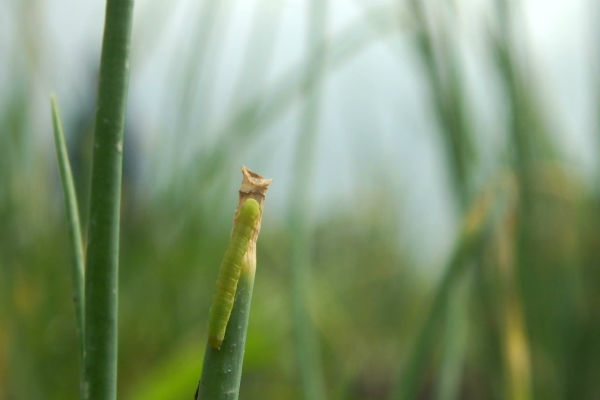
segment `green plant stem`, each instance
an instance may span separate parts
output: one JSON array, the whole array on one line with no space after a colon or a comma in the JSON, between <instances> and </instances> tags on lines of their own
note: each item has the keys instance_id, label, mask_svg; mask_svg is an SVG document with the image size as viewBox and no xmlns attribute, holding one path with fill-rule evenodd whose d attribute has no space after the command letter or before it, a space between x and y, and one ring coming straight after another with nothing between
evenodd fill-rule
<instances>
[{"instance_id":1,"label":"green plant stem","mask_svg":"<svg viewBox=\"0 0 600 400\"><path fill-rule=\"evenodd\" d=\"M224 340L220 349L216 349L208 343L206 347L204 362L197 398L207 400L236 400L239 394L248 322L255 274L255 270L247 265L242 266L242 271L236 292L234 306L228 324Z\"/></svg>"},{"instance_id":2,"label":"green plant stem","mask_svg":"<svg viewBox=\"0 0 600 400\"><path fill-rule=\"evenodd\" d=\"M267 189L272 180L263 178L244 167L242 184L239 192L240 196L238 205L238 209L247 199L252 198L258 202L261 212L256 230L251 238L242 264L242 268L235 295L234 303L225 333L224 339L219 349L213 347L209 338L207 342L202 372L195 399L204 400L236 400L238 397L241 378L246 337L256 266L256 244L260 229L263 206Z\"/></svg>"},{"instance_id":3,"label":"green plant stem","mask_svg":"<svg viewBox=\"0 0 600 400\"><path fill-rule=\"evenodd\" d=\"M88 234L88 242L85 281L85 369L87 381L85 385L85 397L92 400L116 400L117 366L119 232L123 140L129 69L129 56L133 9L133 0L107 0L99 80L98 101L95 126Z\"/></svg>"},{"instance_id":4,"label":"green plant stem","mask_svg":"<svg viewBox=\"0 0 600 400\"><path fill-rule=\"evenodd\" d=\"M455 194L460 203L460 207L463 212L469 203L469 169L473 148L470 128L464 112L465 96L455 57L452 57L451 49L453 44L448 41L448 35L437 38L430 27L429 18L424 2L420 0L412 0L410 4L417 26L416 42L419 52L430 87L434 109L445 146L447 157L450 164ZM447 29L447 25L442 25L442 29ZM443 21L434 21L439 25Z\"/></svg>"},{"instance_id":5,"label":"green plant stem","mask_svg":"<svg viewBox=\"0 0 600 400\"><path fill-rule=\"evenodd\" d=\"M297 363L300 374L304 400L325 400L325 387L319 355L318 344L313 326L308 314L306 297L311 262L310 257L311 251L310 228L308 224L308 218L310 206L310 183L314 168L314 153L318 130L318 113L320 101L320 88L316 85L306 90L307 96L296 146L293 186L290 197L289 231L294 238L290 250L292 316L296 343L296 351ZM308 39L309 52L307 56L310 61L306 73L305 82L319 81L324 73L326 64L326 47L318 45L325 35L326 13L327 3L320 0L313 0L310 4Z\"/></svg>"},{"instance_id":6,"label":"green plant stem","mask_svg":"<svg viewBox=\"0 0 600 400\"><path fill-rule=\"evenodd\" d=\"M436 388L436 400L450 400L460 398L460 387L463 370L464 361L468 344L468 319L470 284L469 274L465 274L462 279L457 282L452 294L449 298L445 314L445 322L443 344L443 354L441 362L438 384Z\"/></svg>"},{"instance_id":7,"label":"green plant stem","mask_svg":"<svg viewBox=\"0 0 600 400\"><path fill-rule=\"evenodd\" d=\"M400 383L399 390L393 397L395 399L416 399L427 359L431 352L438 325L443 318L446 308L446 303L454 285L458 279L463 273L466 265L465 261L472 250L476 248L480 242L480 237L468 237L461 239L451 259L447 269L436 291L436 294L429 312L424 324L421 328L417 338L416 342L412 348L412 352Z\"/></svg>"},{"instance_id":8,"label":"green plant stem","mask_svg":"<svg viewBox=\"0 0 600 400\"><path fill-rule=\"evenodd\" d=\"M71 242L73 262L72 271L72 287L77 329L77 338L79 345L79 350L80 362L82 370L84 365L84 280L85 269L83 245L81 233L78 204L65 139L63 126L57 101L55 96L51 94L51 107L54 132L55 145L65 204L65 208L69 231L69 238ZM81 379L81 384L85 381L82 374Z\"/></svg>"},{"instance_id":9,"label":"green plant stem","mask_svg":"<svg viewBox=\"0 0 600 400\"><path fill-rule=\"evenodd\" d=\"M411 5L418 28L416 39L419 52L430 87L434 109L451 173L455 197L457 198L461 212L464 212L470 200L469 186L473 152L472 135L471 128L464 109L466 100L458 63L455 46L451 38L449 26L444 19L438 16L434 22L441 34L436 35L429 20L434 14L428 12L422 0L412 0ZM466 349L467 317L463 311L467 308L467 304L457 304L461 299L466 301L466 296L460 294L460 290L454 290L449 295L444 318L442 359L439 373L438 398L450 400L456 397L461 381Z\"/></svg>"}]
</instances>

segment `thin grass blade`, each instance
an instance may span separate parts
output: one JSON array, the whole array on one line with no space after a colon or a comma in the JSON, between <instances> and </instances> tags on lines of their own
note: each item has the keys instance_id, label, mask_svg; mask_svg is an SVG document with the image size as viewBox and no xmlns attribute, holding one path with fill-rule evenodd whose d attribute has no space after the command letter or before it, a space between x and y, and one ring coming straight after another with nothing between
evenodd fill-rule
<instances>
[{"instance_id":1,"label":"thin grass blade","mask_svg":"<svg viewBox=\"0 0 600 400\"><path fill-rule=\"evenodd\" d=\"M56 97L51 94L51 108L56 152L64 197L67 220L73 260L72 271L72 286L76 320L80 362L82 370L84 365L84 290L85 266L83 244L81 233L78 203L70 164L65 139L64 130Z\"/></svg>"}]
</instances>

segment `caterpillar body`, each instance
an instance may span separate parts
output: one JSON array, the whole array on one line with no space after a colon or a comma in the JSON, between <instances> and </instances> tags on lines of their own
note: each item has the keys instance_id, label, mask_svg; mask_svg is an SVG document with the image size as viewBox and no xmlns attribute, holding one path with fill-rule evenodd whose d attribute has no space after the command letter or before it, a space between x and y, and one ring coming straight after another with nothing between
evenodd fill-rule
<instances>
[{"instance_id":1,"label":"caterpillar body","mask_svg":"<svg viewBox=\"0 0 600 400\"><path fill-rule=\"evenodd\" d=\"M231 313L233 307L238 284L244 260L244 256L248 249L251 238L256 228L260 215L260 208L258 202L254 199L250 198L243 203L240 208L237 220L232 231L231 237L220 267L216 286L216 290L212 306L210 310L209 325L209 342L213 348L220 349Z\"/></svg>"}]
</instances>

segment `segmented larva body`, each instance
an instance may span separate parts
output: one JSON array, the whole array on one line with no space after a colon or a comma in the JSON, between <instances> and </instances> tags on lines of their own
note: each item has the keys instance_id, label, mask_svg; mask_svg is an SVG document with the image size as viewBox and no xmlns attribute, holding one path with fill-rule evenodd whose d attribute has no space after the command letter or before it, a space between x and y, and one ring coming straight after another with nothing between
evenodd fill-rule
<instances>
[{"instance_id":1,"label":"segmented larva body","mask_svg":"<svg viewBox=\"0 0 600 400\"><path fill-rule=\"evenodd\" d=\"M216 286L216 291L210 311L209 326L209 342L213 348L219 349L223 341L228 323L234 303L236 291L242 268L243 258L249 246L250 240L256 228L260 214L260 210L258 202L250 197L241 205L237 220L233 229L228 247L226 251L220 268Z\"/></svg>"}]
</instances>

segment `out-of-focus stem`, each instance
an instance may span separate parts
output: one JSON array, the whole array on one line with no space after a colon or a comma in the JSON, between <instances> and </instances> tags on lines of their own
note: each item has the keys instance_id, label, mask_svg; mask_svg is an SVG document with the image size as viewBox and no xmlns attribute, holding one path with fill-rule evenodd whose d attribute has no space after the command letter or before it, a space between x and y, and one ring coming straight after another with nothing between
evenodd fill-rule
<instances>
[{"instance_id":1,"label":"out-of-focus stem","mask_svg":"<svg viewBox=\"0 0 600 400\"><path fill-rule=\"evenodd\" d=\"M524 317L516 283L514 242L516 223L516 210L512 209L504 223L500 225L496 234L496 244L495 248L499 275L499 299L500 325L502 333L503 358L505 385L507 392L507 399L514 400L528 400L532 397L529 347L526 335Z\"/></svg>"},{"instance_id":2,"label":"out-of-focus stem","mask_svg":"<svg viewBox=\"0 0 600 400\"><path fill-rule=\"evenodd\" d=\"M466 215L460 235L451 256L441 281L438 286L429 312L412 348L412 352L406 365L402 372L402 376L395 390L392 394L391 399L411 400L417 397L425 366L433 348L435 335L445 312L448 299L457 281L462 275L467 265L467 261L472 258L474 250L478 248L483 241L486 232L493 219L492 191L484 191L482 195L477 199Z\"/></svg>"},{"instance_id":3,"label":"out-of-focus stem","mask_svg":"<svg viewBox=\"0 0 600 400\"><path fill-rule=\"evenodd\" d=\"M456 285L451 296L449 297L446 310L444 331L443 352L438 383L436 390L436 400L450 400L459 398L459 394L465 356L468 343L468 313L469 309L468 304L470 292L471 281L468 274L467 273Z\"/></svg>"},{"instance_id":4,"label":"out-of-focus stem","mask_svg":"<svg viewBox=\"0 0 600 400\"><path fill-rule=\"evenodd\" d=\"M305 89L307 94L305 106L301 117L299 134L297 139L293 178L293 187L290 193L289 231L293 238L290 250L290 265L292 276L292 316L295 336L297 364L299 368L304 400L321 400L325 398L325 388L315 332L307 310L306 296L311 262L311 247L309 219L311 181L314 169L314 155L317 136L318 112L320 105L320 92L318 86ZM310 1L308 35L308 67L306 71L305 82L317 81L324 74L326 62L326 48L320 44L325 35L327 1L314 0Z\"/></svg>"},{"instance_id":5,"label":"out-of-focus stem","mask_svg":"<svg viewBox=\"0 0 600 400\"><path fill-rule=\"evenodd\" d=\"M441 35L436 36L430 26L429 15L426 9L426 2L419 0L413 0L411 4L418 28L416 39L424 69L428 79L435 111L453 181L454 194L459 204L461 212L465 212L470 200L469 185L471 159L473 148L470 127L464 111L465 95L457 65L458 64L456 52L448 38L452 37L447 24L437 24L442 31ZM459 285L449 295L445 317L442 358L437 393L437 399L451 400L457 397L460 384L465 356L468 331L468 322L466 313L468 285Z\"/></svg>"},{"instance_id":6,"label":"out-of-focus stem","mask_svg":"<svg viewBox=\"0 0 600 400\"><path fill-rule=\"evenodd\" d=\"M448 38L440 39L439 47L431 27L424 0L412 0L410 3L417 26L416 43L430 87L434 109L450 166L456 196L459 201L461 210L465 210L469 203L469 161L473 149L470 128L464 114L464 93L455 59L448 49L453 44L446 42L442 42Z\"/></svg>"}]
</instances>

